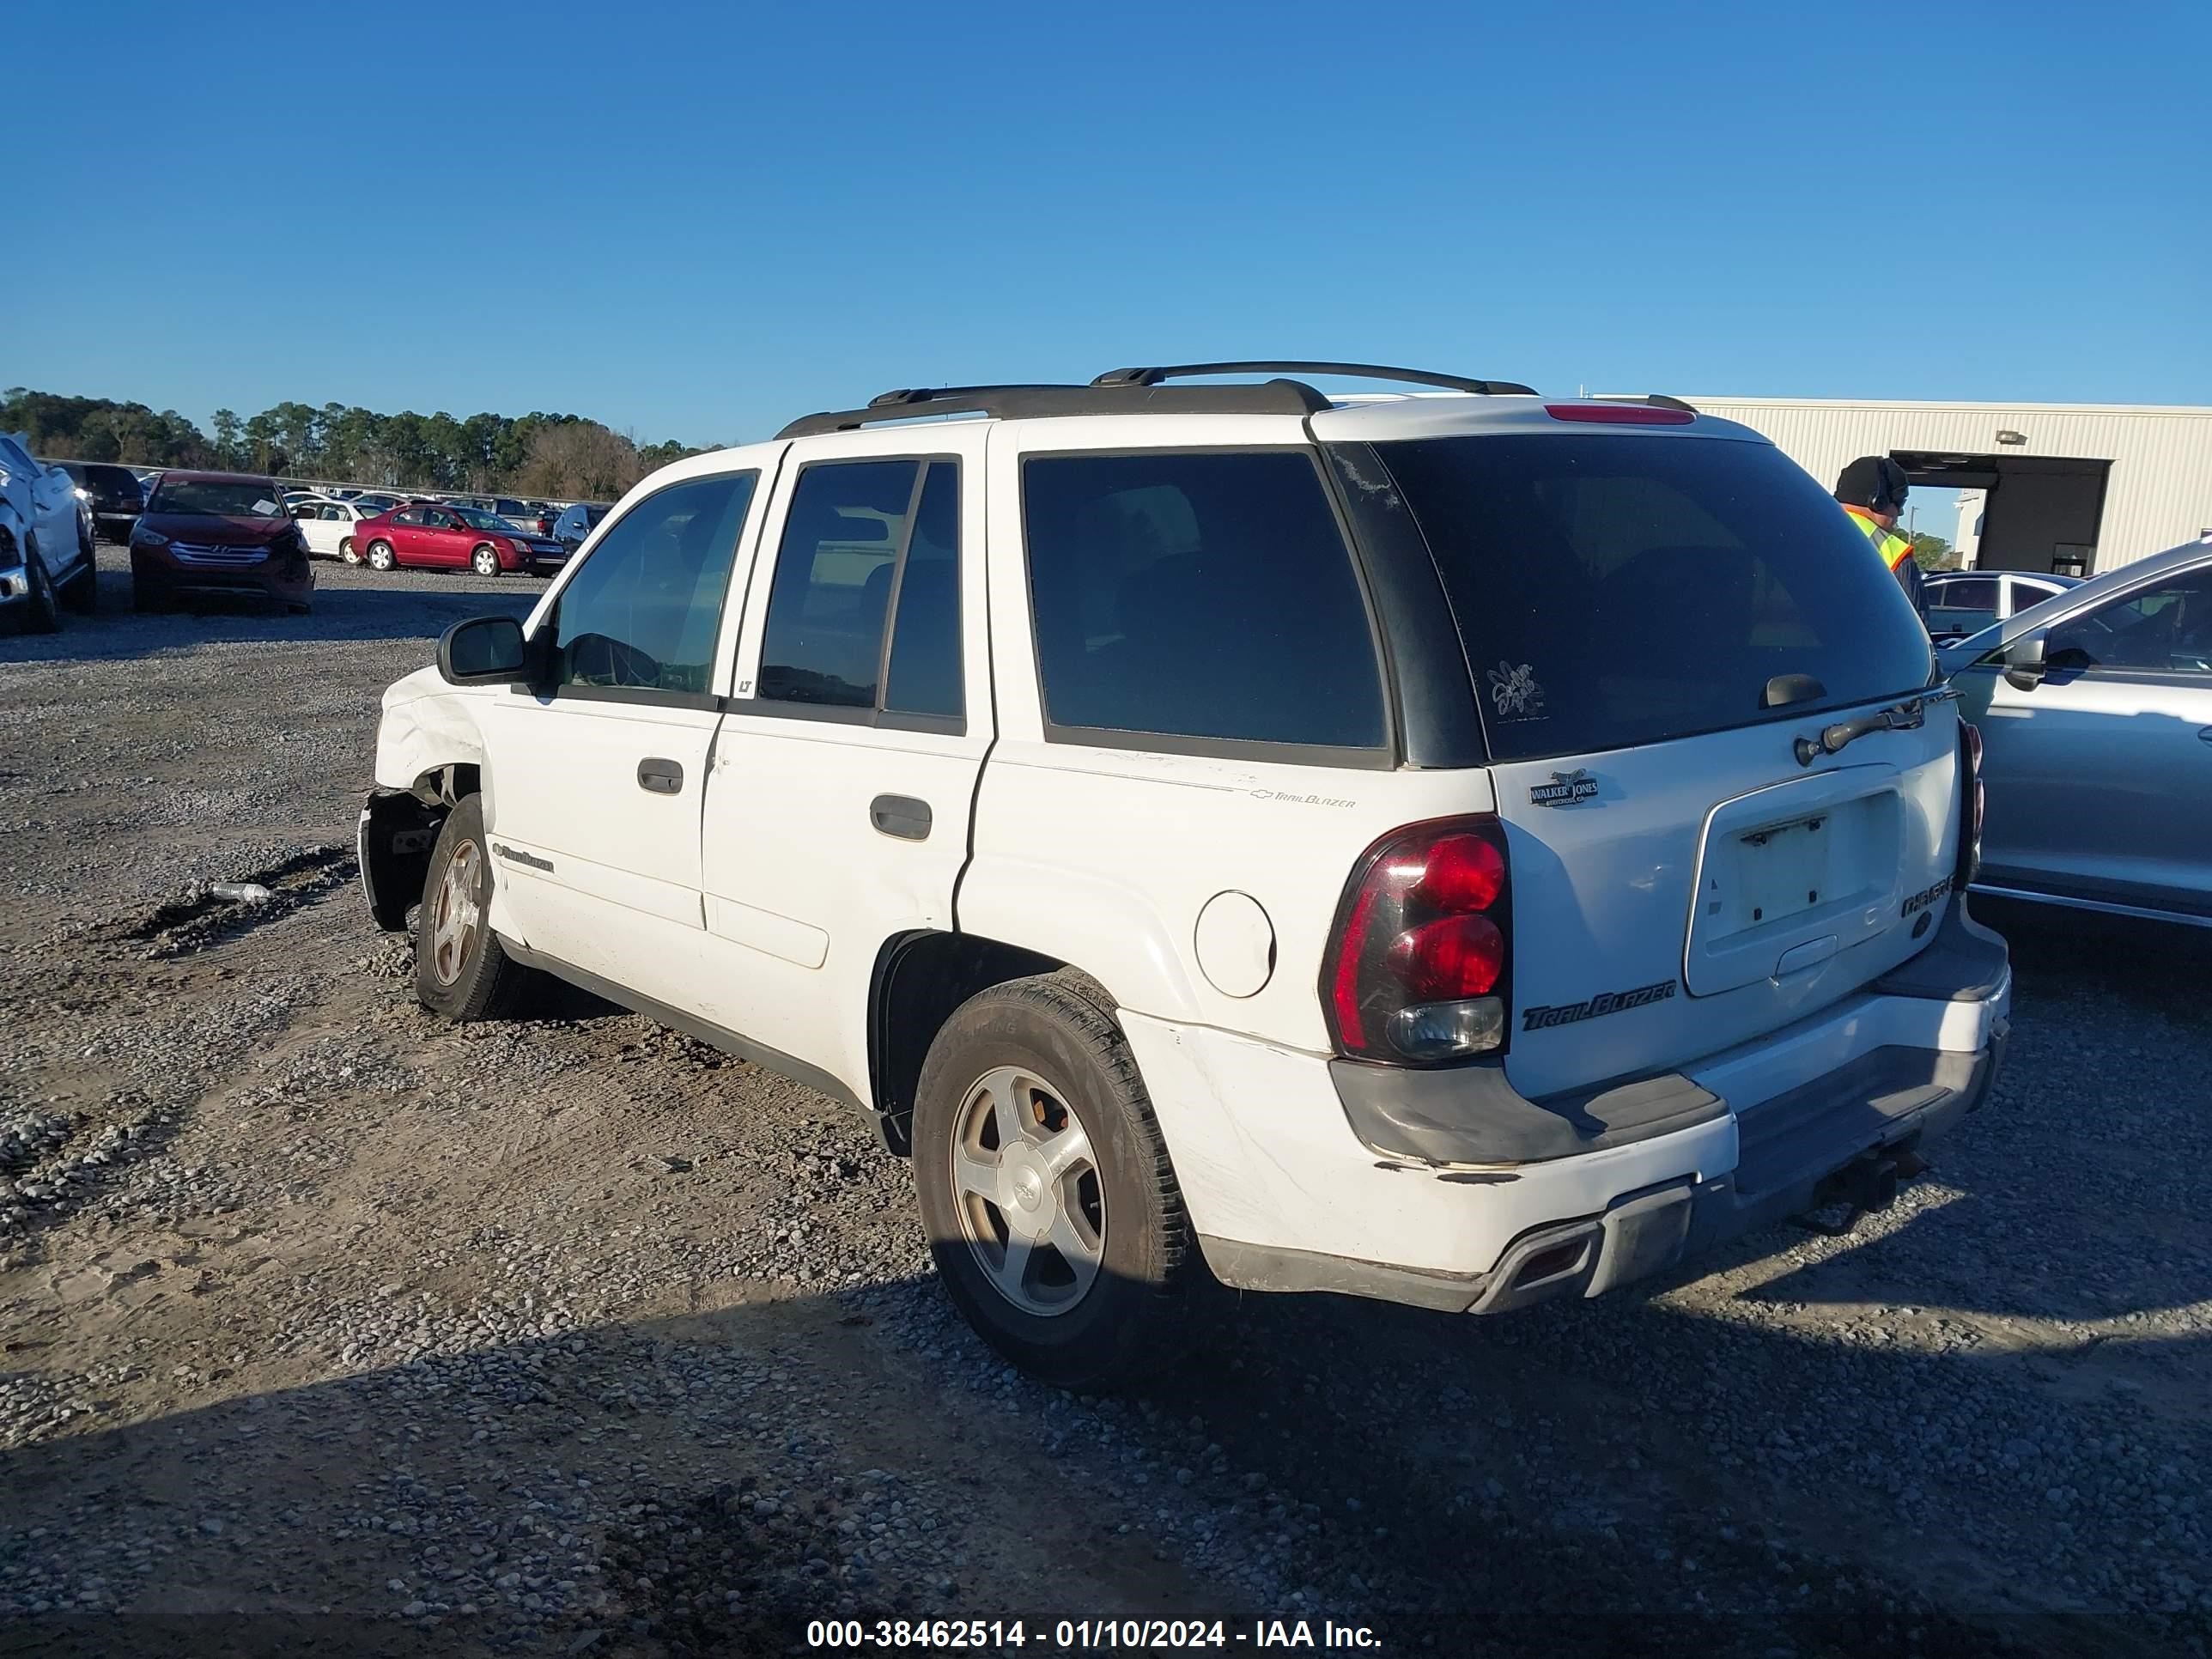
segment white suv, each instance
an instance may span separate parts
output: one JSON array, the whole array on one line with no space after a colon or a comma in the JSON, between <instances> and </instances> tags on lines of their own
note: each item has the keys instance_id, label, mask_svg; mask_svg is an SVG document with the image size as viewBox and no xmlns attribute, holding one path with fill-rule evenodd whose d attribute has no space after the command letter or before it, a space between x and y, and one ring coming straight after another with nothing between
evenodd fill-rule
<instances>
[{"instance_id":1,"label":"white suv","mask_svg":"<svg viewBox=\"0 0 2212 1659\"><path fill-rule=\"evenodd\" d=\"M2003 942L1968 919L1961 895L1978 830L1975 753L1909 603L1827 494L1758 434L1668 399L1546 401L1522 386L1352 365L1247 364L1118 371L1091 385L905 391L661 469L614 507L528 618L465 622L386 696L360 865L378 922L416 930L420 1000L459 1020L519 1007L538 973L558 975L851 1104L914 1164L921 1211L950 1293L1002 1353L1055 1382L1098 1386L1160 1363L1203 1285L1346 1291L1452 1311L1492 1312L1650 1275L1726 1237L1834 1203L1876 1209L1923 1165L1917 1149L1986 1097L2006 1030L2011 980ZM1297 379L1221 383L1253 371L1385 375L1449 393L1337 404Z\"/></svg>"}]
</instances>

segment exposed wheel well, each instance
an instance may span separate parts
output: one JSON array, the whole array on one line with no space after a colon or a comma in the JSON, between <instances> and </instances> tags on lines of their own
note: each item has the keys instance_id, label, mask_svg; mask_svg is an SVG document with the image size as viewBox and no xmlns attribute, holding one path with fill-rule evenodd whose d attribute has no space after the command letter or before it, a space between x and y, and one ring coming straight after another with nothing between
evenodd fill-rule
<instances>
[{"instance_id":1,"label":"exposed wheel well","mask_svg":"<svg viewBox=\"0 0 2212 1659\"><path fill-rule=\"evenodd\" d=\"M469 795L481 791L481 767L476 763L452 763L426 770L416 779L410 792L424 805L451 809Z\"/></svg>"},{"instance_id":2,"label":"exposed wheel well","mask_svg":"<svg viewBox=\"0 0 2212 1659\"><path fill-rule=\"evenodd\" d=\"M1031 975L1071 970L1067 963L1034 951L975 935L927 932L907 934L887 942L879 954L871 993L870 1055L874 1107L885 1144L895 1154L908 1154L916 1086L931 1043L946 1020L969 997L991 986Z\"/></svg>"}]
</instances>

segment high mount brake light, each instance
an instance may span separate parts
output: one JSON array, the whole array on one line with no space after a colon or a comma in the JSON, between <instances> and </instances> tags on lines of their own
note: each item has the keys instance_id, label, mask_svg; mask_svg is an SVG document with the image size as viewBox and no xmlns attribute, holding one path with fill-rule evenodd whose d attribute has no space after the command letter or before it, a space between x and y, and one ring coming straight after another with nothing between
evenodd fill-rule
<instances>
[{"instance_id":1,"label":"high mount brake light","mask_svg":"<svg viewBox=\"0 0 2212 1659\"><path fill-rule=\"evenodd\" d=\"M1381 839L1364 854L1347 881L1320 987L1335 1043L1348 1056L1401 1065L1443 1062L1502 1051L1505 1045L1510 961L1510 871L1504 828L1493 816L1480 815L1410 825Z\"/></svg>"},{"instance_id":2,"label":"high mount brake light","mask_svg":"<svg viewBox=\"0 0 2212 1659\"><path fill-rule=\"evenodd\" d=\"M1646 404L1588 403L1544 405L1547 413L1553 418L1565 421L1606 424L1678 425L1692 423L1697 417L1692 411Z\"/></svg>"}]
</instances>

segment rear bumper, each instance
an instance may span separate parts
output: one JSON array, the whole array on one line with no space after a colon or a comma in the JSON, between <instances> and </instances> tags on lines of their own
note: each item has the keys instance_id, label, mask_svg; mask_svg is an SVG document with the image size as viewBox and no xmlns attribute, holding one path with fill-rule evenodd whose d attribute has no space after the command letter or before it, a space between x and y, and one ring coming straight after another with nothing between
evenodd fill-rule
<instances>
[{"instance_id":1,"label":"rear bumper","mask_svg":"<svg viewBox=\"0 0 2212 1659\"><path fill-rule=\"evenodd\" d=\"M1665 1269L1731 1238L1849 1195L1865 1178L1921 1151L1986 1100L2001 1063L2009 1015L2010 975L2002 940L1969 921L1954 899L1938 940L1904 969L1814 1018L1670 1076L1559 1100L1525 1101L1479 1068L1420 1074L1411 1106L1384 1113L1384 1091L1361 1069L1218 1033L1124 1016L1210 1267L1227 1284L1256 1290L1334 1290L1454 1311L1499 1311L1559 1295L1593 1295ZM1462 1086L1452 1110L1435 1079Z\"/></svg>"}]
</instances>

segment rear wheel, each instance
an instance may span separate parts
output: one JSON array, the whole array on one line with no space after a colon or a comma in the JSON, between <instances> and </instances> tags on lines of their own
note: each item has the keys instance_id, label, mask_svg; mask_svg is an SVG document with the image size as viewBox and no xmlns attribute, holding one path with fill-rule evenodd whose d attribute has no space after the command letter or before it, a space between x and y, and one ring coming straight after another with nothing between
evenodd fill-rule
<instances>
[{"instance_id":1,"label":"rear wheel","mask_svg":"<svg viewBox=\"0 0 2212 1659\"><path fill-rule=\"evenodd\" d=\"M981 991L956 1011L933 1041L918 1085L913 1127L913 1160L921 1212L946 1291L984 1340L1016 1364L1050 1383L1074 1389L1115 1388L1160 1370L1180 1358L1188 1339L1192 1304L1206 1282L1171 1167L1136 1065L1109 1011L1089 982L1064 973L1017 981Z\"/></svg>"},{"instance_id":2,"label":"rear wheel","mask_svg":"<svg viewBox=\"0 0 2212 1659\"><path fill-rule=\"evenodd\" d=\"M344 564L358 567L362 562L362 557L353 538L344 538L339 544L339 557Z\"/></svg>"},{"instance_id":3,"label":"rear wheel","mask_svg":"<svg viewBox=\"0 0 2212 1659\"><path fill-rule=\"evenodd\" d=\"M61 602L74 613L86 615L94 612L97 606L99 578L95 537L88 528L83 528L80 536L82 561L81 570L61 592Z\"/></svg>"},{"instance_id":4,"label":"rear wheel","mask_svg":"<svg viewBox=\"0 0 2212 1659\"><path fill-rule=\"evenodd\" d=\"M432 853L416 924L416 993L422 1006L459 1023L504 1016L517 1012L527 1000L537 975L511 960L489 927L489 913L494 880L479 796L471 795L448 815Z\"/></svg>"},{"instance_id":5,"label":"rear wheel","mask_svg":"<svg viewBox=\"0 0 2212 1659\"><path fill-rule=\"evenodd\" d=\"M367 550L367 562L371 568L380 572L388 572L394 568L396 562L393 549L388 542L380 539L372 541Z\"/></svg>"},{"instance_id":6,"label":"rear wheel","mask_svg":"<svg viewBox=\"0 0 2212 1659\"><path fill-rule=\"evenodd\" d=\"M495 577L501 572L496 550L489 545L479 545L471 553L471 568L479 576Z\"/></svg>"}]
</instances>

